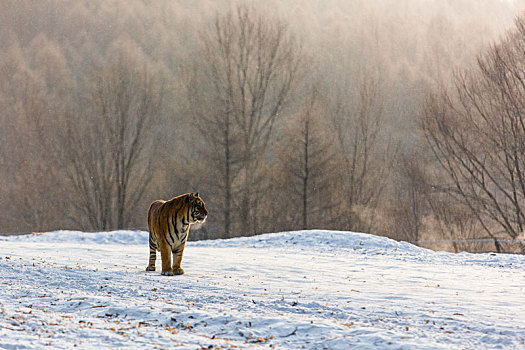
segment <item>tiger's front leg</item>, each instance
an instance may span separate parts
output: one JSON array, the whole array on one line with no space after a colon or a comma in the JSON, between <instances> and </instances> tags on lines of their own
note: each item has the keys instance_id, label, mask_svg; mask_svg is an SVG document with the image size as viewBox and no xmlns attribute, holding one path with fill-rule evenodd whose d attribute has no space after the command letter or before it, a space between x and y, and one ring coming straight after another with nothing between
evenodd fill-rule
<instances>
[{"instance_id":1,"label":"tiger's front leg","mask_svg":"<svg viewBox=\"0 0 525 350\"><path fill-rule=\"evenodd\" d=\"M167 242L160 242L159 241L162 264L162 270L161 275L173 276L173 271L171 265L171 250Z\"/></svg>"},{"instance_id":2,"label":"tiger's front leg","mask_svg":"<svg viewBox=\"0 0 525 350\"><path fill-rule=\"evenodd\" d=\"M181 245L177 248L173 249L173 267L172 267L174 275L180 275L184 274L184 270L181 268L181 264L183 252L185 247L185 243Z\"/></svg>"}]
</instances>

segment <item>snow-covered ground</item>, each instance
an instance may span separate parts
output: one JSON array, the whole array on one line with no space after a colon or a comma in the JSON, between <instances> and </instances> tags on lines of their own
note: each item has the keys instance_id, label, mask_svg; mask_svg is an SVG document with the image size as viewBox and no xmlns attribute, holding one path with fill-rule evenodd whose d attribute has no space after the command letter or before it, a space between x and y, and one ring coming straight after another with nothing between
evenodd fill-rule
<instances>
[{"instance_id":1,"label":"snow-covered ground","mask_svg":"<svg viewBox=\"0 0 525 350\"><path fill-rule=\"evenodd\" d=\"M0 238L0 349L39 348L49 345L53 348L179 348L187 349L218 348L337 349L369 348L390 349L472 349L495 348L508 349L525 347L525 257L516 255L438 253L375 236L348 232L310 231L271 234L247 238L188 243L182 264L187 274L180 276L161 276L159 258L156 272L145 272L148 256L147 233L135 231L92 233L61 231L37 235Z\"/></svg>"}]
</instances>

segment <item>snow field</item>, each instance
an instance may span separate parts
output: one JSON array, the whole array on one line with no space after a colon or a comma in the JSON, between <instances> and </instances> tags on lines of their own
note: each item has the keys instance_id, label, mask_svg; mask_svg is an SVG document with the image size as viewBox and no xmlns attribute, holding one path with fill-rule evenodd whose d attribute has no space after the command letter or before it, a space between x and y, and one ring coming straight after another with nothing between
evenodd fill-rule
<instances>
[{"instance_id":1,"label":"snow field","mask_svg":"<svg viewBox=\"0 0 525 350\"><path fill-rule=\"evenodd\" d=\"M160 253L156 272L145 272L148 254L147 233L138 231L122 231L94 233L60 231L30 236L11 237L0 240L0 349L39 348L49 345L55 348L142 348L149 347L190 349L213 348L340 349L378 348L385 349L481 349L485 348L518 349L525 347L525 316L522 305L525 283L525 257L514 255L437 253L381 237L357 233L326 231L306 231L274 234L228 240L189 242L183 258L184 276L160 276Z\"/></svg>"}]
</instances>

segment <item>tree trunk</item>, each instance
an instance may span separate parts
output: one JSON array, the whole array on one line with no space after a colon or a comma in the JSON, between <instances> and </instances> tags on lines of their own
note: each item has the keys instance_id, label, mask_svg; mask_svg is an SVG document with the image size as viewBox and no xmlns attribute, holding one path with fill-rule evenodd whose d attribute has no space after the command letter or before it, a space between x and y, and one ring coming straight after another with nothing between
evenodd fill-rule
<instances>
[{"instance_id":1,"label":"tree trunk","mask_svg":"<svg viewBox=\"0 0 525 350\"><path fill-rule=\"evenodd\" d=\"M303 229L307 229L308 225L308 196L309 164L309 124L309 120L307 115L305 122L304 137L304 167L303 190Z\"/></svg>"}]
</instances>

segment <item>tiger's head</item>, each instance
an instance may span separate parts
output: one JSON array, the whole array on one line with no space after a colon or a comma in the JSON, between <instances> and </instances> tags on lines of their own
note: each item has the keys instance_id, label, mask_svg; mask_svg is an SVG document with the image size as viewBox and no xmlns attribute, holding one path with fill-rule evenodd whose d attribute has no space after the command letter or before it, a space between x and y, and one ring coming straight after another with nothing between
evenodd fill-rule
<instances>
[{"instance_id":1,"label":"tiger's head","mask_svg":"<svg viewBox=\"0 0 525 350\"><path fill-rule=\"evenodd\" d=\"M207 208L206 210L205 204L200 197L198 193L191 193L186 198L190 205L190 212L193 223L204 223L207 217L208 213Z\"/></svg>"}]
</instances>

